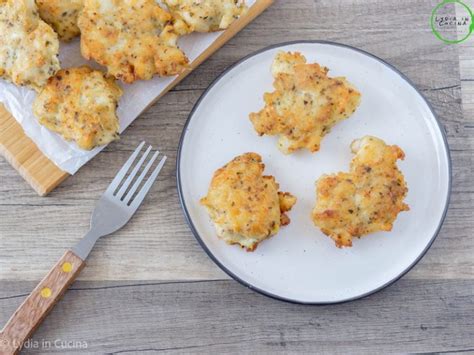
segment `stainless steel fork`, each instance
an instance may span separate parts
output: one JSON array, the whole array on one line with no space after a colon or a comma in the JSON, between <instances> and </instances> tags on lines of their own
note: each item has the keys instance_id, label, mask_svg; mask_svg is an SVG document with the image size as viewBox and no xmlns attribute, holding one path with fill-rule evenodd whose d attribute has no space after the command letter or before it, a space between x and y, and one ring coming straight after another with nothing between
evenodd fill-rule
<instances>
[{"instance_id":1,"label":"stainless steel fork","mask_svg":"<svg viewBox=\"0 0 474 355\"><path fill-rule=\"evenodd\" d=\"M11 317L0 334L0 355L18 353L24 343L32 334L70 285L76 278L85 265L85 261L99 237L108 235L122 228L131 218L143 201L156 179L166 160L166 156L163 156L149 177L145 180L148 173L159 155L157 150L145 165L146 160L152 149L151 145L146 149L136 164L134 164L146 143L142 142L133 153L117 174L97 203L91 217L90 230L79 242L75 247L67 251L21 305ZM130 174L126 175L131 168Z\"/></svg>"}]
</instances>

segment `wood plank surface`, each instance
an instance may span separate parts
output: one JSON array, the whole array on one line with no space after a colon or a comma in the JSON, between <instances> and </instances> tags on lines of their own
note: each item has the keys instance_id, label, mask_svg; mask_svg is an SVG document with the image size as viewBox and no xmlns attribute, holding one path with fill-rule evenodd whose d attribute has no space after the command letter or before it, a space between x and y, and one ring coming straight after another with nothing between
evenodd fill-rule
<instances>
[{"instance_id":1,"label":"wood plank surface","mask_svg":"<svg viewBox=\"0 0 474 355\"><path fill-rule=\"evenodd\" d=\"M469 69L474 54L469 46L445 45L432 34L427 21L438 1L324 0L276 0L273 6L240 33L131 125L120 141L113 144L85 167L45 198L37 197L5 160L0 161L0 323L4 323L53 263L86 232L90 215L95 202L133 148L144 138L170 157L149 198L129 225L112 237L99 240L80 278L34 336L36 340L86 341L87 350L50 348L28 349L24 353L84 353L153 354L159 352L182 353L271 353L383 353L474 352L474 237L474 89L464 84L472 80ZM309 307L280 302L256 294L230 279L209 260L188 229L178 202L175 177L176 148L187 116L202 92L221 71L243 56L270 44L296 39L324 39L350 44L378 55L397 67L410 78L432 103L447 132L453 163L453 193L447 218L439 236L427 254L413 270L388 289L362 300L337 306Z\"/></svg>"},{"instance_id":2,"label":"wood plank surface","mask_svg":"<svg viewBox=\"0 0 474 355\"><path fill-rule=\"evenodd\" d=\"M472 337L474 302L472 296L472 282L465 281L402 280L389 289L359 301L333 306L303 306L276 301L255 293L231 281L209 281L158 283L77 282L68 292L33 338L34 343L52 342L51 348L26 349L25 354L51 353L126 354L186 353L217 354L240 353L255 354L286 353L367 354L449 352L474 352ZM0 319L5 319L34 284L13 282L4 284L12 289L0 292ZM72 345L66 349L54 345L55 340Z\"/></svg>"},{"instance_id":3,"label":"wood plank surface","mask_svg":"<svg viewBox=\"0 0 474 355\"><path fill-rule=\"evenodd\" d=\"M44 155L38 148L33 141L26 136L21 127L5 108L1 103L0 106L0 154L4 156L7 160L31 186L40 196L45 196L66 179L69 175L58 167ZM249 8L248 12L237 20L197 58L189 64L189 67L176 77L163 91L147 108L150 107L170 90L179 83L204 61L264 11L274 0L256 0L252 7Z\"/></svg>"}]
</instances>

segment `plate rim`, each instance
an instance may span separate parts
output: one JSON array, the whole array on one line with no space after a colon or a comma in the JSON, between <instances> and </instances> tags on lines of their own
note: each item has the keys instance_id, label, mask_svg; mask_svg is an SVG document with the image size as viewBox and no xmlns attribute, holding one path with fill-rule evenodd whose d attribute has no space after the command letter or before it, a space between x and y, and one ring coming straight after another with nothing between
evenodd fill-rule
<instances>
[{"instance_id":1,"label":"plate rim","mask_svg":"<svg viewBox=\"0 0 474 355\"><path fill-rule=\"evenodd\" d=\"M200 96L194 105L187 118L180 137L177 153L176 164L176 170L177 188L179 200L185 219L193 235L210 259L223 271L234 280L253 291L273 299L294 304L315 305L335 305L362 299L378 292L388 287L398 281L418 264L431 247L438 235L444 222L449 208L452 191L452 162L450 149L445 129L431 104L422 93L410 79L393 65L371 53L353 46L337 42L322 40L295 40L277 43L258 49L243 57L226 68L217 76ZM183 196L180 165L183 145L187 131L188 126L200 104L218 82L228 73L239 65L253 57L267 51L295 44L323 44L333 46L341 47L352 50L376 60L393 71L411 86L426 104L434 118L441 134L444 145L448 167L448 188L443 212L436 229L430 240L424 249L410 265L398 275L380 286L363 294L334 301L305 301L286 297L278 295L255 286L239 277L230 270L217 259L207 246L197 231L192 221Z\"/></svg>"}]
</instances>

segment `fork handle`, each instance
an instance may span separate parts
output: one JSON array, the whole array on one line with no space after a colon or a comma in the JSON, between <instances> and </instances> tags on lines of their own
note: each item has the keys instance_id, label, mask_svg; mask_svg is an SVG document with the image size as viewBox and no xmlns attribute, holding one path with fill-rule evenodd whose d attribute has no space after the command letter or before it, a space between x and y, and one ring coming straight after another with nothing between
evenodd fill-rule
<instances>
[{"instance_id":1,"label":"fork handle","mask_svg":"<svg viewBox=\"0 0 474 355\"><path fill-rule=\"evenodd\" d=\"M14 313L8 321L0 334L0 354L14 354L18 353L23 345L45 318L67 289L71 285L85 265L85 262L71 251L66 251L65 253L44 278L30 294Z\"/></svg>"}]
</instances>

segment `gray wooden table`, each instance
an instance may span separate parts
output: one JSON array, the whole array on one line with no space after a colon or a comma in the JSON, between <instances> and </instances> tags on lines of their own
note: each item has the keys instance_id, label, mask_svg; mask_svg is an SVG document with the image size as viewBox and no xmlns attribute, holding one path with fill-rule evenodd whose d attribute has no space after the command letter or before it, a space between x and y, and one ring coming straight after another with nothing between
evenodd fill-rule
<instances>
[{"instance_id":1,"label":"gray wooden table","mask_svg":"<svg viewBox=\"0 0 474 355\"><path fill-rule=\"evenodd\" d=\"M128 226L112 237L99 241L79 281L75 283L37 332L25 353L93 353L218 352L317 352L340 353L395 352L474 352L474 212L473 153L474 149L474 37L462 45L446 45L434 37L428 25L429 17L437 1L277 0L273 6L127 129L120 142L112 144L47 198L37 197L5 160L0 160L0 324L4 323L36 283L56 260L86 232L90 213L96 200L133 147L144 139L161 149L171 158L147 202ZM201 93L222 70L246 54L271 44L295 39L322 39L346 43L369 51L395 65L411 79L431 102L446 128L452 153L454 185L449 213L439 236L426 256L412 271L391 287L359 301L333 306L301 306L273 300L253 292L230 279L208 259L188 229L178 203L174 165L179 137L188 114Z\"/></svg>"}]
</instances>

